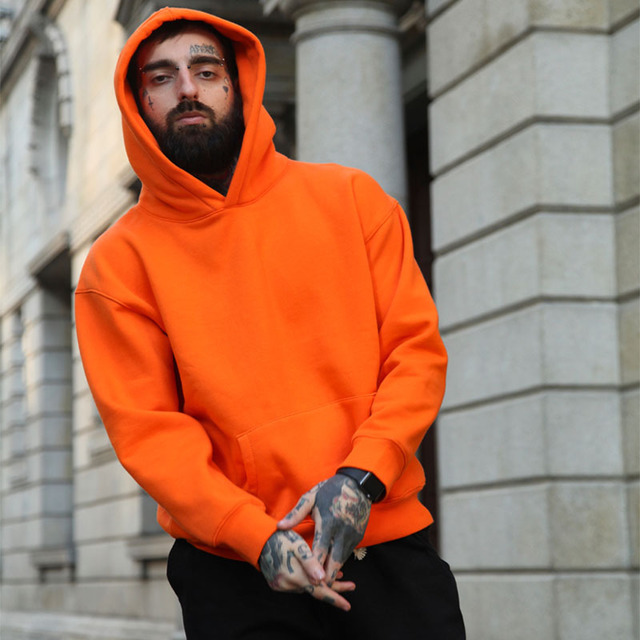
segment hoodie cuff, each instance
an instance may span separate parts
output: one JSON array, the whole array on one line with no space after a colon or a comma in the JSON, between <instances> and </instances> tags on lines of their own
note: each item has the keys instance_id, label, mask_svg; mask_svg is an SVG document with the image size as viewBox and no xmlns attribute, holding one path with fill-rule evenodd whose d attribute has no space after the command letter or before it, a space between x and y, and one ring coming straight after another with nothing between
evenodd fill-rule
<instances>
[{"instance_id":1,"label":"hoodie cuff","mask_svg":"<svg viewBox=\"0 0 640 640\"><path fill-rule=\"evenodd\" d=\"M406 463L404 454L401 448L392 441L380 438L362 437L354 438L352 450L338 467L353 467L372 472L385 486L387 496L390 492L392 487L403 471Z\"/></svg>"},{"instance_id":2,"label":"hoodie cuff","mask_svg":"<svg viewBox=\"0 0 640 640\"><path fill-rule=\"evenodd\" d=\"M277 521L260 509L253 505L245 503L232 512L220 526L213 540L212 547L224 546L234 551L244 560L259 569L259 558L265 543L268 539L277 529Z\"/></svg>"}]
</instances>

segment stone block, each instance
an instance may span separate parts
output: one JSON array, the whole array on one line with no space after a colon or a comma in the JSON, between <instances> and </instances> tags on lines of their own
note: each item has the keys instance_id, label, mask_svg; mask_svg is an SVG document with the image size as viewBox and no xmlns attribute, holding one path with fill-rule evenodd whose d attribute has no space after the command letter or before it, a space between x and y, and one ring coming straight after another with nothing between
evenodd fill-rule
<instances>
[{"instance_id":1,"label":"stone block","mask_svg":"<svg viewBox=\"0 0 640 640\"><path fill-rule=\"evenodd\" d=\"M556 578L554 605L557 610L557 639L562 640L629 640L633 637L633 626L631 592L631 582L629 576L622 574L595 574L561 575Z\"/></svg>"},{"instance_id":2,"label":"stone block","mask_svg":"<svg viewBox=\"0 0 640 640\"><path fill-rule=\"evenodd\" d=\"M125 540L113 540L90 543L86 542L76 547L76 577L81 580L105 580L119 578L141 579L142 575L142 565L129 557Z\"/></svg>"},{"instance_id":3,"label":"stone block","mask_svg":"<svg viewBox=\"0 0 640 640\"><path fill-rule=\"evenodd\" d=\"M429 57L431 61L430 76L433 91L437 93L444 87L485 62L501 50L525 35L531 27L546 27L568 29L606 29L608 25L608 9L606 0L586 2L579 0L461 0L431 23L428 31Z\"/></svg>"},{"instance_id":4,"label":"stone block","mask_svg":"<svg viewBox=\"0 0 640 640\"><path fill-rule=\"evenodd\" d=\"M428 15L432 15L435 13L444 9L449 5L453 4L458 0L426 0L426 10Z\"/></svg>"},{"instance_id":5,"label":"stone block","mask_svg":"<svg viewBox=\"0 0 640 640\"><path fill-rule=\"evenodd\" d=\"M137 484L123 468L117 459L102 465L81 470L74 475L75 506L80 506L121 497L134 497L139 495L141 490Z\"/></svg>"},{"instance_id":6,"label":"stone block","mask_svg":"<svg viewBox=\"0 0 640 640\"><path fill-rule=\"evenodd\" d=\"M544 432L544 399L539 393L534 396L499 402L473 408L440 413L437 434L440 488L444 490L475 485L482 485L518 479L540 477L544 475L547 467Z\"/></svg>"},{"instance_id":7,"label":"stone block","mask_svg":"<svg viewBox=\"0 0 640 640\"><path fill-rule=\"evenodd\" d=\"M640 192L640 181L638 177L640 173L640 114L636 112L615 124L613 131L613 155L614 177L614 194L616 203L624 203L638 196Z\"/></svg>"},{"instance_id":8,"label":"stone block","mask_svg":"<svg viewBox=\"0 0 640 640\"><path fill-rule=\"evenodd\" d=\"M442 489L456 488L546 477L605 476L621 474L623 469L623 451L618 393L611 391L552 391L462 410L441 413L438 423L438 439L440 485Z\"/></svg>"},{"instance_id":9,"label":"stone block","mask_svg":"<svg viewBox=\"0 0 640 640\"><path fill-rule=\"evenodd\" d=\"M44 450L32 454L34 462L34 472L31 480L39 483L46 482L68 482L72 480L72 455L70 450Z\"/></svg>"},{"instance_id":10,"label":"stone block","mask_svg":"<svg viewBox=\"0 0 640 640\"><path fill-rule=\"evenodd\" d=\"M548 460L548 474L553 477L574 476L591 477L620 475L624 470L620 398L616 391L585 390L552 392L545 394L545 437Z\"/></svg>"},{"instance_id":11,"label":"stone block","mask_svg":"<svg viewBox=\"0 0 640 640\"><path fill-rule=\"evenodd\" d=\"M455 569L462 570L538 569L550 566L552 554L548 516L548 489L545 484L462 492L442 495L440 505L440 520L443 534L442 547L443 555Z\"/></svg>"},{"instance_id":12,"label":"stone block","mask_svg":"<svg viewBox=\"0 0 640 640\"><path fill-rule=\"evenodd\" d=\"M70 324L68 319L48 318L33 323L25 328L23 343L26 357L44 350L65 348L70 350L71 344L71 331Z\"/></svg>"},{"instance_id":13,"label":"stone block","mask_svg":"<svg viewBox=\"0 0 640 640\"><path fill-rule=\"evenodd\" d=\"M25 428L26 436L26 446L28 450L55 448L67 448L71 446L71 418L68 416L47 416L39 419L29 421Z\"/></svg>"},{"instance_id":14,"label":"stone block","mask_svg":"<svg viewBox=\"0 0 640 640\"><path fill-rule=\"evenodd\" d=\"M605 35L575 33L537 32L526 38L455 87L435 100L430 110L431 130L431 171L437 174L450 167L468 154L478 152L485 146L496 143L502 136L538 116L572 118L607 118L609 114L608 87L608 41Z\"/></svg>"},{"instance_id":15,"label":"stone block","mask_svg":"<svg viewBox=\"0 0 640 640\"><path fill-rule=\"evenodd\" d=\"M448 385L443 406L448 409L487 399L501 397L550 385L570 386L619 384L619 365L617 349L617 305L602 303L555 303L537 305L466 328L444 334L444 341L449 353Z\"/></svg>"},{"instance_id":16,"label":"stone block","mask_svg":"<svg viewBox=\"0 0 640 640\"><path fill-rule=\"evenodd\" d=\"M614 2L610 2L610 23L614 25L626 19L638 10L638 0L615 0Z\"/></svg>"},{"instance_id":17,"label":"stone block","mask_svg":"<svg viewBox=\"0 0 640 640\"><path fill-rule=\"evenodd\" d=\"M138 619L140 625L149 624L146 620L153 619L156 625L164 622L174 625L175 618L176 599L166 581L151 581L147 583L128 580L114 580L107 583L100 581L85 582L76 595L76 608L86 615L97 616L105 616L111 619L117 618L117 623L114 627L124 629L122 640L131 638L153 640L163 636L141 634L141 630L129 625Z\"/></svg>"},{"instance_id":18,"label":"stone block","mask_svg":"<svg viewBox=\"0 0 640 640\"><path fill-rule=\"evenodd\" d=\"M619 359L615 348L617 330L614 305L604 303L568 304L543 305L541 312L542 330L542 350L545 355L543 373L544 381L551 384L602 385L615 384L619 382Z\"/></svg>"},{"instance_id":19,"label":"stone block","mask_svg":"<svg viewBox=\"0 0 640 640\"><path fill-rule=\"evenodd\" d=\"M617 261L616 268L618 295L624 295L640 289L640 253L638 249L640 245L640 209L636 206L616 216L616 257Z\"/></svg>"},{"instance_id":20,"label":"stone block","mask_svg":"<svg viewBox=\"0 0 640 640\"><path fill-rule=\"evenodd\" d=\"M31 561L31 556L29 551L20 551L18 552L3 554L2 560L3 578L3 583L15 583L23 581L34 582L38 580L38 573Z\"/></svg>"},{"instance_id":21,"label":"stone block","mask_svg":"<svg viewBox=\"0 0 640 640\"><path fill-rule=\"evenodd\" d=\"M15 396L3 403L2 412L2 422L5 433L7 433L11 430L20 429L24 426L26 418L25 402L22 396Z\"/></svg>"},{"instance_id":22,"label":"stone block","mask_svg":"<svg viewBox=\"0 0 640 640\"><path fill-rule=\"evenodd\" d=\"M70 299L63 298L49 290L41 288L35 288L25 300L22 309L23 317L26 324L36 323L44 318L68 318L70 313Z\"/></svg>"},{"instance_id":23,"label":"stone block","mask_svg":"<svg viewBox=\"0 0 640 640\"><path fill-rule=\"evenodd\" d=\"M31 487L19 488L9 492L5 492L2 503L2 517L3 521L7 521L23 519L27 519L34 516L39 512L40 504L37 487Z\"/></svg>"},{"instance_id":24,"label":"stone block","mask_svg":"<svg viewBox=\"0 0 640 640\"><path fill-rule=\"evenodd\" d=\"M629 545L625 488L622 483L606 482L565 482L552 484L549 494L549 521L552 539L551 548L554 567L559 570L576 569L624 569L629 563Z\"/></svg>"},{"instance_id":25,"label":"stone block","mask_svg":"<svg viewBox=\"0 0 640 640\"><path fill-rule=\"evenodd\" d=\"M92 396L88 389L79 390L74 393L73 410L73 420L74 432L79 434L84 432L91 431L101 425L99 415Z\"/></svg>"},{"instance_id":26,"label":"stone block","mask_svg":"<svg viewBox=\"0 0 640 640\"><path fill-rule=\"evenodd\" d=\"M68 382L48 382L42 384L30 386L26 398L26 402L27 412L29 417L39 418L45 414L62 414L71 415L72 398L71 387Z\"/></svg>"},{"instance_id":27,"label":"stone block","mask_svg":"<svg viewBox=\"0 0 640 640\"><path fill-rule=\"evenodd\" d=\"M46 382L71 382L71 352L67 349L51 350L42 351L32 355L27 361L25 367L27 380L30 385Z\"/></svg>"},{"instance_id":28,"label":"stone block","mask_svg":"<svg viewBox=\"0 0 640 640\"><path fill-rule=\"evenodd\" d=\"M141 530L141 496L134 496L75 509L74 538L78 543L102 541L110 538L127 537L138 535Z\"/></svg>"},{"instance_id":29,"label":"stone block","mask_svg":"<svg viewBox=\"0 0 640 640\"><path fill-rule=\"evenodd\" d=\"M537 640L554 638L554 605L553 576L545 574L535 574L521 575L517 574L476 576L467 574L456 576L468 639L513 640Z\"/></svg>"},{"instance_id":30,"label":"stone block","mask_svg":"<svg viewBox=\"0 0 640 640\"><path fill-rule=\"evenodd\" d=\"M640 20L635 20L613 34L611 42L611 109L613 114L617 114L640 100L640 75L639 71L640 49Z\"/></svg>"},{"instance_id":31,"label":"stone block","mask_svg":"<svg viewBox=\"0 0 640 640\"><path fill-rule=\"evenodd\" d=\"M637 569L640 565L640 483L636 480L628 484L627 489L627 509L629 524L630 554L631 561L630 564Z\"/></svg>"},{"instance_id":32,"label":"stone block","mask_svg":"<svg viewBox=\"0 0 640 640\"><path fill-rule=\"evenodd\" d=\"M94 428L78 434L74 437L74 469L78 471L107 463L116 459L115 451L113 449L106 432L102 426L96 426Z\"/></svg>"},{"instance_id":33,"label":"stone block","mask_svg":"<svg viewBox=\"0 0 640 640\"><path fill-rule=\"evenodd\" d=\"M515 305L542 297L614 298L616 292L615 263L614 218L609 215L581 214L539 214L500 230L489 236L446 254L436 261L434 269L438 292L438 305L442 327L447 327Z\"/></svg>"},{"instance_id":34,"label":"stone block","mask_svg":"<svg viewBox=\"0 0 640 640\"><path fill-rule=\"evenodd\" d=\"M627 391L621 394L621 409L623 433L623 452L625 464L625 471L627 475L640 475L640 391L636 388Z\"/></svg>"},{"instance_id":35,"label":"stone block","mask_svg":"<svg viewBox=\"0 0 640 640\"><path fill-rule=\"evenodd\" d=\"M437 251L464 240L493 227L505 224L508 220L536 207L610 207L612 203L611 135L609 127L602 125L545 124L531 126L436 178L432 185L433 203L433 244Z\"/></svg>"},{"instance_id":36,"label":"stone block","mask_svg":"<svg viewBox=\"0 0 640 640\"><path fill-rule=\"evenodd\" d=\"M3 552L3 556L14 553L22 552L36 548L40 540L40 523L34 519L27 519L15 520L5 520L2 525Z\"/></svg>"},{"instance_id":37,"label":"stone block","mask_svg":"<svg viewBox=\"0 0 640 640\"><path fill-rule=\"evenodd\" d=\"M635 298L620 304L619 313L619 323L621 380L623 384L632 384L640 381L640 300Z\"/></svg>"}]
</instances>

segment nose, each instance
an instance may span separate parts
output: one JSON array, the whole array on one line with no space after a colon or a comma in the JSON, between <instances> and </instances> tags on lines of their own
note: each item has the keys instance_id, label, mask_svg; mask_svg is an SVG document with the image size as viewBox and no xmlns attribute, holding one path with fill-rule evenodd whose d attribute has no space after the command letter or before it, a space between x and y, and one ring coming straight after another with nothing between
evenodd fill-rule
<instances>
[{"instance_id":1,"label":"nose","mask_svg":"<svg viewBox=\"0 0 640 640\"><path fill-rule=\"evenodd\" d=\"M198 94L198 88L188 68L184 68L179 71L178 80L178 94L179 100L196 99Z\"/></svg>"}]
</instances>

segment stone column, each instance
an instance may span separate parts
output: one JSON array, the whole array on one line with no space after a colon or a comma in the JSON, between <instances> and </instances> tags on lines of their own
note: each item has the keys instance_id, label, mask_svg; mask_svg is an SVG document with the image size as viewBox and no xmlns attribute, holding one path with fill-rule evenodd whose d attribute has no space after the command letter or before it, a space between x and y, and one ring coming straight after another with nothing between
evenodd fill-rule
<instances>
[{"instance_id":1,"label":"stone column","mask_svg":"<svg viewBox=\"0 0 640 640\"><path fill-rule=\"evenodd\" d=\"M637 637L638 497L638 135L638 2L561 0L556 2L459 0L455 2L429 1L428 39L435 278L444 339L450 354L448 389L439 424L442 551L457 572L470 637L497 640L591 640Z\"/></svg>"},{"instance_id":2,"label":"stone column","mask_svg":"<svg viewBox=\"0 0 640 640\"><path fill-rule=\"evenodd\" d=\"M293 38L296 45L297 154L300 160L316 162L333 162L362 169L374 177L388 193L405 205L407 195L401 76L401 59L398 38L397 15L411 3L404 0L328 0L262 0L267 12L277 6L295 19L296 29Z\"/></svg>"}]
</instances>

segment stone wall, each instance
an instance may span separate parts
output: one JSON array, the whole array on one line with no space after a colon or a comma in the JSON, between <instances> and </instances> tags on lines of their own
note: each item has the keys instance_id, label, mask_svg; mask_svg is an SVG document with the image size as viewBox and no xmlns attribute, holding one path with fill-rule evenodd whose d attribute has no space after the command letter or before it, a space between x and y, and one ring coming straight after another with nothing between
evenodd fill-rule
<instances>
[{"instance_id":1,"label":"stone wall","mask_svg":"<svg viewBox=\"0 0 640 640\"><path fill-rule=\"evenodd\" d=\"M470 638L485 640L549 638L564 640L637 638L638 496L638 106L638 3L593 1L461 0L428 2L428 69L432 102L430 110L435 283L444 336L451 358L448 389L439 425L443 551L457 572Z\"/></svg>"}]
</instances>

